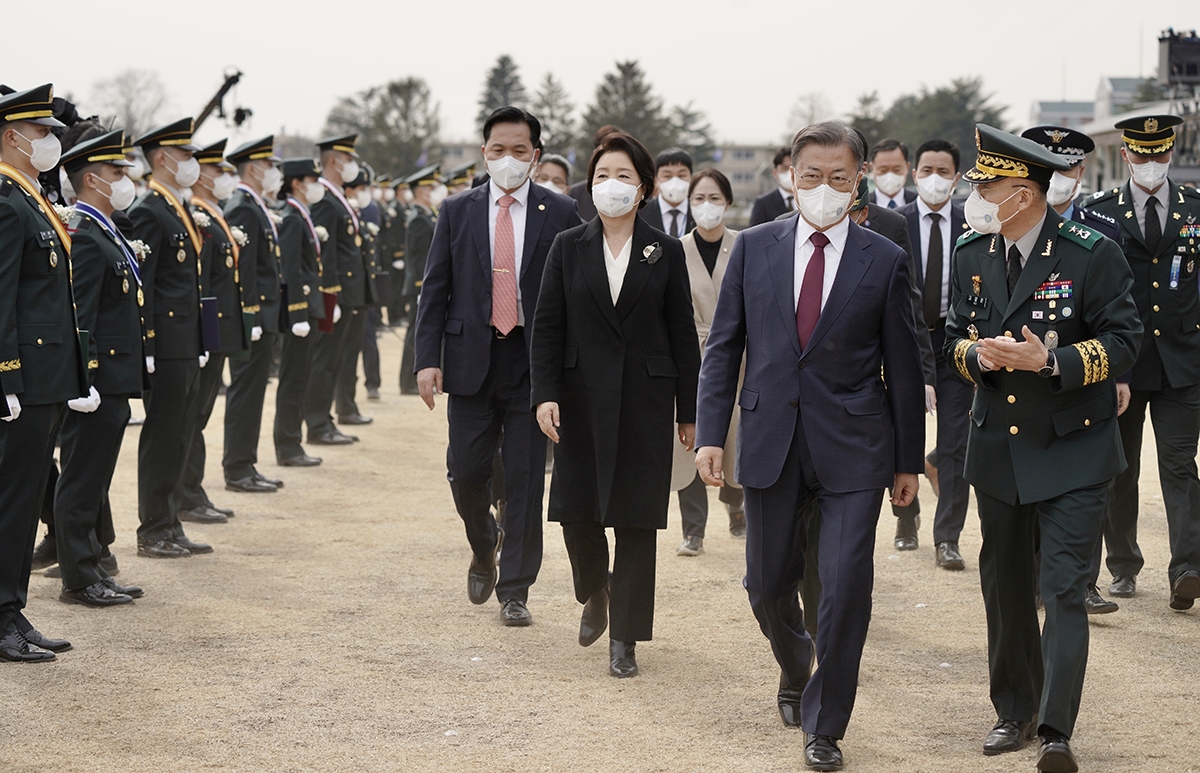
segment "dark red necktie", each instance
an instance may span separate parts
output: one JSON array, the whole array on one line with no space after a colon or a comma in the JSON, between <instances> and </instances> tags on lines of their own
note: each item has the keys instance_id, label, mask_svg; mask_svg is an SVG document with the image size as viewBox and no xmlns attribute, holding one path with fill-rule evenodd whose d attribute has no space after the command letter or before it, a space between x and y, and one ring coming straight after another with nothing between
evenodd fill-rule
<instances>
[{"instance_id":1,"label":"dark red necktie","mask_svg":"<svg viewBox=\"0 0 1200 773\"><path fill-rule=\"evenodd\" d=\"M809 239L815 248L808 262L804 275L796 311L796 322L801 350L805 349L819 319L823 292L825 260L824 249L831 241L821 232L814 232Z\"/></svg>"}]
</instances>

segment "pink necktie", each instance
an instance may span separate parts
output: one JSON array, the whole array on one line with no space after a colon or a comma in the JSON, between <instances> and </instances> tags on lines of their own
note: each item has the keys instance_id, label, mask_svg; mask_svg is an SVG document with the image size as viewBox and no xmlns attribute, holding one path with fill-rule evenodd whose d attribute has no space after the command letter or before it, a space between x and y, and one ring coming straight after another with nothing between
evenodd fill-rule
<instances>
[{"instance_id":1,"label":"pink necktie","mask_svg":"<svg viewBox=\"0 0 1200 773\"><path fill-rule=\"evenodd\" d=\"M517 282L515 260L515 246L513 228L509 207L516 201L512 195L506 195L500 198L494 237L492 312L492 325L503 335L508 335L519 322L517 303Z\"/></svg>"},{"instance_id":2,"label":"pink necktie","mask_svg":"<svg viewBox=\"0 0 1200 773\"><path fill-rule=\"evenodd\" d=\"M810 237L814 249L805 271L796 311L796 322L801 350L805 349L816 326L821 312L821 303L823 291L825 262L824 249L831 241L821 232L814 232Z\"/></svg>"}]
</instances>

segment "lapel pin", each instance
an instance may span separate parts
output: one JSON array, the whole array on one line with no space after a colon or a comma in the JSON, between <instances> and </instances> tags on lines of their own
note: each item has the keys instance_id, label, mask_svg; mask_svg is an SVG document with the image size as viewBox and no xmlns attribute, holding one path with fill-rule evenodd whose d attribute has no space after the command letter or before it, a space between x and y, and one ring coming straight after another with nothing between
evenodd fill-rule
<instances>
[{"instance_id":1,"label":"lapel pin","mask_svg":"<svg viewBox=\"0 0 1200 773\"><path fill-rule=\"evenodd\" d=\"M656 242L648 246L643 250L644 257L642 262L648 263L650 265L654 265L662 255L662 249L658 242Z\"/></svg>"},{"instance_id":2,"label":"lapel pin","mask_svg":"<svg viewBox=\"0 0 1200 773\"><path fill-rule=\"evenodd\" d=\"M547 207L543 204L539 204L538 207L539 211L544 211L546 208Z\"/></svg>"}]
</instances>

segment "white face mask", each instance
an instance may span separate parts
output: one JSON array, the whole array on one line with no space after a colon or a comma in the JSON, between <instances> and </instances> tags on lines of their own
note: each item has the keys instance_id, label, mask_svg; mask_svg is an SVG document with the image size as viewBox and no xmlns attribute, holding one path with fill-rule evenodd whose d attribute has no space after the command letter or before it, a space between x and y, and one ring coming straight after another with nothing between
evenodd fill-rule
<instances>
[{"instance_id":1,"label":"white face mask","mask_svg":"<svg viewBox=\"0 0 1200 773\"><path fill-rule=\"evenodd\" d=\"M61 156L61 144L58 138L51 133L32 141L16 130L16 134L30 143L32 152L27 153L18 147L21 152L28 156L32 165L40 172L45 172L54 168L58 163Z\"/></svg>"},{"instance_id":2,"label":"white face mask","mask_svg":"<svg viewBox=\"0 0 1200 773\"><path fill-rule=\"evenodd\" d=\"M1164 162L1147 161L1140 164L1129 163L1132 179L1142 187L1154 191L1167 180L1170 162Z\"/></svg>"},{"instance_id":3,"label":"white face mask","mask_svg":"<svg viewBox=\"0 0 1200 773\"><path fill-rule=\"evenodd\" d=\"M283 176L280 170L273 166L266 169L263 173L261 180L263 194L268 197L274 197L279 191L282 186Z\"/></svg>"},{"instance_id":4,"label":"white face mask","mask_svg":"<svg viewBox=\"0 0 1200 773\"><path fill-rule=\"evenodd\" d=\"M704 202L690 208L696 223L699 227L707 230L717 228L723 221L726 207L712 202Z\"/></svg>"},{"instance_id":5,"label":"white face mask","mask_svg":"<svg viewBox=\"0 0 1200 773\"><path fill-rule=\"evenodd\" d=\"M608 179L593 186L592 193L593 202L599 214L615 218L626 214L636 207L638 201L636 197L639 186L634 186L615 179Z\"/></svg>"},{"instance_id":6,"label":"white face mask","mask_svg":"<svg viewBox=\"0 0 1200 773\"><path fill-rule=\"evenodd\" d=\"M1055 207L1073 200L1081 182L1081 178L1077 179L1067 176L1055 171L1052 176L1047 193L1047 201L1050 206Z\"/></svg>"},{"instance_id":7,"label":"white face mask","mask_svg":"<svg viewBox=\"0 0 1200 773\"><path fill-rule=\"evenodd\" d=\"M61 193L65 202L69 203L77 200L77 194L66 173L64 168L60 167L59 184Z\"/></svg>"},{"instance_id":8,"label":"white face mask","mask_svg":"<svg viewBox=\"0 0 1200 773\"><path fill-rule=\"evenodd\" d=\"M976 232L990 234L999 232L1004 223L1016 216L1017 211L1004 220L1000 220L998 213L1001 205L1017 195L1021 189L1015 190L1010 196L998 203L993 203L983 198L977 186L972 191L964 205L964 214L967 225Z\"/></svg>"},{"instance_id":9,"label":"white face mask","mask_svg":"<svg viewBox=\"0 0 1200 773\"><path fill-rule=\"evenodd\" d=\"M389 187L382 191L382 197L385 202L390 202L394 201L396 197L395 190Z\"/></svg>"},{"instance_id":10,"label":"white face mask","mask_svg":"<svg viewBox=\"0 0 1200 773\"><path fill-rule=\"evenodd\" d=\"M955 186L955 179L947 179L937 174L931 174L925 177L917 178L916 184L920 198L927 204L931 206L937 206L943 204L950 196Z\"/></svg>"},{"instance_id":11,"label":"white face mask","mask_svg":"<svg viewBox=\"0 0 1200 773\"><path fill-rule=\"evenodd\" d=\"M181 162L177 162L173 159L170 160L172 165L174 165L174 173L176 185L182 189L190 188L198 181L200 174L200 166L198 161L194 158L189 158Z\"/></svg>"},{"instance_id":12,"label":"white face mask","mask_svg":"<svg viewBox=\"0 0 1200 773\"><path fill-rule=\"evenodd\" d=\"M311 206L322 200L325 194L325 188L320 182L311 182L306 185L305 194L305 202Z\"/></svg>"},{"instance_id":13,"label":"white face mask","mask_svg":"<svg viewBox=\"0 0 1200 773\"><path fill-rule=\"evenodd\" d=\"M668 203L676 205L682 203L687 195L690 182L679 177L672 177L667 180L660 182L658 186L661 195Z\"/></svg>"},{"instance_id":14,"label":"white face mask","mask_svg":"<svg viewBox=\"0 0 1200 773\"><path fill-rule=\"evenodd\" d=\"M430 193L430 199L431 207L438 208L448 195L448 188L443 184L437 184Z\"/></svg>"},{"instance_id":15,"label":"white face mask","mask_svg":"<svg viewBox=\"0 0 1200 773\"><path fill-rule=\"evenodd\" d=\"M132 180L139 180L143 178L147 171L144 160L139 156L135 156L132 162L133 166L126 168L126 175Z\"/></svg>"},{"instance_id":16,"label":"white face mask","mask_svg":"<svg viewBox=\"0 0 1200 773\"><path fill-rule=\"evenodd\" d=\"M805 220L818 229L824 229L840 221L847 213L857 191L857 178L851 190L843 193L824 183L810 190L797 189L797 206Z\"/></svg>"},{"instance_id":17,"label":"white face mask","mask_svg":"<svg viewBox=\"0 0 1200 773\"><path fill-rule=\"evenodd\" d=\"M779 187L785 191L790 195L793 195L792 184L792 179L790 170L783 172L777 173L776 177Z\"/></svg>"},{"instance_id":18,"label":"white face mask","mask_svg":"<svg viewBox=\"0 0 1200 773\"><path fill-rule=\"evenodd\" d=\"M547 180L536 183L539 185L549 190L565 195L566 191L550 180Z\"/></svg>"},{"instance_id":19,"label":"white face mask","mask_svg":"<svg viewBox=\"0 0 1200 773\"><path fill-rule=\"evenodd\" d=\"M532 161L521 161L509 154L498 159L488 160L486 164L488 173L500 188L506 190L512 190L523 184L532 165Z\"/></svg>"},{"instance_id":20,"label":"white face mask","mask_svg":"<svg viewBox=\"0 0 1200 773\"><path fill-rule=\"evenodd\" d=\"M360 210L364 209L372 203L372 197L370 191L366 189L361 189L355 195L355 201L356 205Z\"/></svg>"},{"instance_id":21,"label":"white face mask","mask_svg":"<svg viewBox=\"0 0 1200 773\"><path fill-rule=\"evenodd\" d=\"M341 175L343 184L349 183L359 176L360 168L358 162L351 158L342 165L341 170Z\"/></svg>"},{"instance_id":22,"label":"white face mask","mask_svg":"<svg viewBox=\"0 0 1200 773\"><path fill-rule=\"evenodd\" d=\"M212 180L212 194L215 199L219 201L223 201L229 198L233 193L236 188L237 180L234 176L227 172L223 172Z\"/></svg>"},{"instance_id":23,"label":"white face mask","mask_svg":"<svg viewBox=\"0 0 1200 773\"><path fill-rule=\"evenodd\" d=\"M97 176L96 179L109 185L109 194L104 194L114 210L125 210L132 204L136 196L136 188L129 178L123 175L119 180L109 183Z\"/></svg>"},{"instance_id":24,"label":"white face mask","mask_svg":"<svg viewBox=\"0 0 1200 773\"><path fill-rule=\"evenodd\" d=\"M904 185L905 176L891 172L874 175L874 180L877 188L889 197L893 197L901 191Z\"/></svg>"}]
</instances>

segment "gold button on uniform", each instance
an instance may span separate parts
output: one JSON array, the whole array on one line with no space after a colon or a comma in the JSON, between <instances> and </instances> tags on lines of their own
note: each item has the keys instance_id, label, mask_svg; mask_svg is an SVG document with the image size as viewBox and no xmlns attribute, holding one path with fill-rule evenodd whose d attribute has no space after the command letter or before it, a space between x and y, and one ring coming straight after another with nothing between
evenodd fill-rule
<instances>
[{"instance_id":1,"label":"gold button on uniform","mask_svg":"<svg viewBox=\"0 0 1200 773\"><path fill-rule=\"evenodd\" d=\"M115 354L115 349L110 349L110 356L114 356Z\"/></svg>"},{"instance_id":2,"label":"gold button on uniform","mask_svg":"<svg viewBox=\"0 0 1200 773\"><path fill-rule=\"evenodd\" d=\"M1085 427L1090 426L1090 423L1091 425L1090 419L1085 419L1084 423Z\"/></svg>"},{"instance_id":3,"label":"gold button on uniform","mask_svg":"<svg viewBox=\"0 0 1200 773\"><path fill-rule=\"evenodd\" d=\"M186 251L182 249L177 251L177 261L181 263L186 260Z\"/></svg>"},{"instance_id":4,"label":"gold button on uniform","mask_svg":"<svg viewBox=\"0 0 1200 773\"><path fill-rule=\"evenodd\" d=\"M1152 284L1152 287L1156 289L1159 287L1159 283L1156 281L1155 280Z\"/></svg>"},{"instance_id":5,"label":"gold button on uniform","mask_svg":"<svg viewBox=\"0 0 1200 773\"><path fill-rule=\"evenodd\" d=\"M168 314L169 317L173 317L174 316L174 312L173 311L169 311Z\"/></svg>"},{"instance_id":6,"label":"gold button on uniform","mask_svg":"<svg viewBox=\"0 0 1200 773\"><path fill-rule=\"evenodd\" d=\"M37 343L39 346L43 344L43 339L39 338L37 339Z\"/></svg>"},{"instance_id":7,"label":"gold button on uniform","mask_svg":"<svg viewBox=\"0 0 1200 773\"><path fill-rule=\"evenodd\" d=\"M1009 431L1011 435L1017 435L1019 431L1018 427L1014 425L1012 427L1011 425Z\"/></svg>"},{"instance_id":8,"label":"gold button on uniform","mask_svg":"<svg viewBox=\"0 0 1200 773\"><path fill-rule=\"evenodd\" d=\"M1153 264L1157 264L1159 262L1158 258L1155 258L1151 260Z\"/></svg>"},{"instance_id":9,"label":"gold button on uniform","mask_svg":"<svg viewBox=\"0 0 1200 773\"><path fill-rule=\"evenodd\" d=\"M1155 329L1153 332L1155 336L1160 336L1161 334L1159 329Z\"/></svg>"},{"instance_id":10,"label":"gold button on uniform","mask_svg":"<svg viewBox=\"0 0 1200 773\"><path fill-rule=\"evenodd\" d=\"M49 258L49 263L52 268L56 268L58 264L59 260L58 256L56 251L51 251Z\"/></svg>"},{"instance_id":11,"label":"gold button on uniform","mask_svg":"<svg viewBox=\"0 0 1200 773\"><path fill-rule=\"evenodd\" d=\"M1013 334L1012 333L1010 330L1006 330L1004 334L1007 337L1012 337Z\"/></svg>"},{"instance_id":12,"label":"gold button on uniform","mask_svg":"<svg viewBox=\"0 0 1200 773\"><path fill-rule=\"evenodd\" d=\"M1152 308L1154 312L1158 312L1160 309L1159 305L1155 304Z\"/></svg>"},{"instance_id":13,"label":"gold button on uniform","mask_svg":"<svg viewBox=\"0 0 1200 773\"><path fill-rule=\"evenodd\" d=\"M1016 398L1015 395L1008 395L1007 400L1008 404L1012 404L1016 402Z\"/></svg>"}]
</instances>

